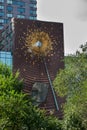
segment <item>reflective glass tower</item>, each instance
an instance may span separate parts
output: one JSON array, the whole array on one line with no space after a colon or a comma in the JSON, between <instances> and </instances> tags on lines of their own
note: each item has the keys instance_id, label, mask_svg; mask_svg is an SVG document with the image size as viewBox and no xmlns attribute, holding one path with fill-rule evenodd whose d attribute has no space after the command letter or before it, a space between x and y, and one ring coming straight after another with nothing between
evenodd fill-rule
<instances>
[{"instance_id":1,"label":"reflective glass tower","mask_svg":"<svg viewBox=\"0 0 87 130\"><path fill-rule=\"evenodd\" d=\"M11 67L12 69L12 56L13 58L12 51L13 37L12 27L11 26L11 22L6 26L4 28L0 33L0 63L2 63Z\"/></svg>"},{"instance_id":2,"label":"reflective glass tower","mask_svg":"<svg viewBox=\"0 0 87 130\"><path fill-rule=\"evenodd\" d=\"M12 54L11 52L12 48L12 44L13 40L12 37L11 28L8 28L8 23L9 25L12 17L17 18L36 20L37 18L37 4L36 0L0 0L0 32L1 30L0 37L0 62L11 66L12 64ZM4 31L3 29L4 27ZM11 44L8 44L9 43Z\"/></svg>"},{"instance_id":3,"label":"reflective glass tower","mask_svg":"<svg viewBox=\"0 0 87 130\"><path fill-rule=\"evenodd\" d=\"M19 18L23 18L27 19L36 20L37 16L36 9L37 11L37 7L36 4L37 4L36 0L0 0L0 30L2 30L5 24L6 26L7 22L8 24L9 22L12 17Z\"/></svg>"}]
</instances>

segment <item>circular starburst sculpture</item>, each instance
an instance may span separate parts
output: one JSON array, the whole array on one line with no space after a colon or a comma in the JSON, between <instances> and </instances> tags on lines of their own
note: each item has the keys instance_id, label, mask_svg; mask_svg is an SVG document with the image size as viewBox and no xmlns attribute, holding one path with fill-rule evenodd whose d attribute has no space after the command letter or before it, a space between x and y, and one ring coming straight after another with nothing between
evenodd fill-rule
<instances>
[{"instance_id":1,"label":"circular starburst sculpture","mask_svg":"<svg viewBox=\"0 0 87 130\"><path fill-rule=\"evenodd\" d=\"M50 52L48 51L52 50L52 43L50 38L48 34L48 33L41 31L35 31L30 34L27 34L26 41L26 46L29 53L33 53L33 55L44 56L45 56Z\"/></svg>"}]
</instances>

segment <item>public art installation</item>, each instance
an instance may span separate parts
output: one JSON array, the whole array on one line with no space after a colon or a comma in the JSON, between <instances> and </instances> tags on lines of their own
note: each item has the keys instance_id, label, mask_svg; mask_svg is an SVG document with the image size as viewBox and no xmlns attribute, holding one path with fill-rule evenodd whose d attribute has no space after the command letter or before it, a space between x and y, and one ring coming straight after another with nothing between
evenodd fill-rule
<instances>
[{"instance_id":1,"label":"public art installation","mask_svg":"<svg viewBox=\"0 0 87 130\"><path fill-rule=\"evenodd\" d=\"M63 24L61 23L51 22L37 21L25 19L19 19L13 18L10 26L12 27L12 34L13 42L12 46L13 62L13 70L15 73L18 69L20 73L20 79L21 77L24 81L24 92L28 93L34 98L34 102L33 103L43 109L46 109L48 114L51 112L55 113L53 114L55 115L60 117L60 119L62 115L61 109L61 105L64 101L64 99L60 98L56 93L53 88L53 87L52 83L55 78L57 73L59 70L64 68L64 63L63 58L64 60L63 33Z\"/></svg>"}]
</instances>

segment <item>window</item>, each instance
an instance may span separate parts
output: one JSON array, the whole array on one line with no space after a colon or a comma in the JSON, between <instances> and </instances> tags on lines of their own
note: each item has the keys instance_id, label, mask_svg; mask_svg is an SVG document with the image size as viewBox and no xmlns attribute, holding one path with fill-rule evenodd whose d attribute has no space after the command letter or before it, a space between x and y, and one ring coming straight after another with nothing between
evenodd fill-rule
<instances>
[{"instance_id":1,"label":"window","mask_svg":"<svg viewBox=\"0 0 87 130\"><path fill-rule=\"evenodd\" d=\"M17 5L21 6L25 6L25 2L19 1L18 0Z\"/></svg>"},{"instance_id":2,"label":"window","mask_svg":"<svg viewBox=\"0 0 87 130\"><path fill-rule=\"evenodd\" d=\"M17 15L17 18L25 18L25 16L23 15Z\"/></svg>"},{"instance_id":3,"label":"window","mask_svg":"<svg viewBox=\"0 0 87 130\"><path fill-rule=\"evenodd\" d=\"M37 3L36 0L30 0L30 3L32 3L36 4Z\"/></svg>"},{"instance_id":4,"label":"window","mask_svg":"<svg viewBox=\"0 0 87 130\"><path fill-rule=\"evenodd\" d=\"M36 15L36 11L30 10L30 14L35 15Z\"/></svg>"},{"instance_id":5,"label":"window","mask_svg":"<svg viewBox=\"0 0 87 130\"><path fill-rule=\"evenodd\" d=\"M4 2L4 0L0 0L0 2Z\"/></svg>"},{"instance_id":6,"label":"window","mask_svg":"<svg viewBox=\"0 0 87 130\"><path fill-rule=\"evenodd\" d=\"M37 17L33 17L34 20L37 20Z\"/></svg>"},{"instance_id":7,"label":"window","mask_svg":"<svg viewBox=\"0 0 87 130\"><path fill-rule=\"evenodd\" d=\"M30 7L32 7L36 8L36 4L30 4Z\"/></svg>"},{"instance_id":8,"label":"window","mask_svg":"<svg viewBox=\"0 0 87 130\"><path fill-rule=\"evenodd\" d=\"M4 19L0 19L0 23L4 23Z\"/></svg>"},{"instance_id":9,"label":"window","mask_svg":"<svg viewBox=\"0 0 87 130\"><path fill-rule=\"evenodd\" d=\"M33 20L33 17L29 16L29 19Z\"/></svg>"},{"instance_id":10,"label":"window","mask_svg":"<svg viewBox=\"0 0 87 130\"><path fill-rule=\"evenodd\" d=\"M4 23L8 23L9 21L9 19L6 19L5 18Z\"/></svg>"},{"instance_id":11,"label":"window","mask_svg":"<svg viewBox=\"0 0 87 130\"><path fill-rule=\"evenodd\" d=\"M0 62L4 64L6 64L10 66L12 66L12 57L11 52L8 52L0 51Z\"/></svg>"},{"instance_id":12,"label":"window","mask_svg":"<svg viewBox=\"0 0 87 130\"><path fill-rule=\"evenodd\" d=\"M3 25L0 25L0 30L4 29L3 28Z\"/></svg>"},{"instance_id":13,"label":"window","mask_svg":"<svg viewBox=\"0 0 87 130\"><path fill-rule=\"evenodd\" d=\"M35 1L36 3L36 0L30 0L30 2Z\"/></svg>"},{"instance_id":14,"label":"window","mask_svg":"<svg viewBox=\"0 0 87 130\"><path fill-rule=\"evenodd\" d=\"M4 9L4 6L2 5L0 5L0 9Z\"/></svg>"},{"instance_id":15,"label":"window","mask_svg":"<svg viewBox=\"0 0 87 130\"><path fill-rule=\"evenodd\" d=\"M18 12L20 13L24 13L25 12L25 8L18 8Z\"/></svg>"},{"instance_id":16,"label":"window","mask_svg":"<svg viewBox=\"0 0 87 130\"><path fill-rule=\"evenodd\" d=\"M12 1L14 5L17 5L17 1L13 0L15 1Z\"/></svg>"},{"instance_id":17,"label":"window","mask_svg":"<svg viewBox=\"0 0 87 130\"><path fill-rule=\"evenodd\" d=\"M7 14L7 17L11 18L13 15L11 14Z\"/></svg>"},{"instance_id":18,"label":"window","mask_svg":"<svg viewBox=\"0 0 87 130\"><path fill-rule=\"evenodd\" d=\"M34 17L30 16L29 19L33 20L37 20L37 17Z\"/></svg>"},{"instance_id":19,"label":"window","mask_svg":"<svg viewBox=\"0 0 87 130\"><path fill-rule=\"evenodd\" d=\"M7 4L12 4L12 0L7 0Z\"/></svg>"},{"instance_id":20,"label":"window","mask_svg":"<svg viewBox=\"0 0 87 130\"><path fill-rule=\"evenodd\" d=\"M10 12L13 11L13 7L9 6L7 6L7 10Z\"/></svg>"},{"instance_id":21,"label":"window","mask_svg":"<svg viewBox=\"0 0 87 130\"><path fill-rule=\"evenodd\" d=\"M0 16L4 16L4 12L0 12Z\"/></svg>"}]
</instances>

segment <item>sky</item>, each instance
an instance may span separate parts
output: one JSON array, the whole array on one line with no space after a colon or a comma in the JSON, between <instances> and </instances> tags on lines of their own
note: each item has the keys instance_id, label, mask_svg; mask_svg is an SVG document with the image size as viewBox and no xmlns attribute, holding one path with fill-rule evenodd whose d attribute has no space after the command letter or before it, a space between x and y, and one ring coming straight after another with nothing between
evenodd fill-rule
<instances>
[{"instance_id":1,"label":"sky","mask_svg":"<svg viewBox=\"0 0 87 130\"><path fill-rule=\"evenodd\" d=\"M87 0L37 0L37 19L40 20L44 21L45 19L45 21L62 22L64 25L64 50L65 54L72 54L76 52L79 48L81 44L85 44L83 43L87 42Z\"/></svg>"}]
</instances>

